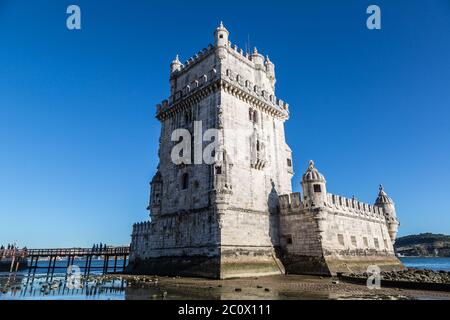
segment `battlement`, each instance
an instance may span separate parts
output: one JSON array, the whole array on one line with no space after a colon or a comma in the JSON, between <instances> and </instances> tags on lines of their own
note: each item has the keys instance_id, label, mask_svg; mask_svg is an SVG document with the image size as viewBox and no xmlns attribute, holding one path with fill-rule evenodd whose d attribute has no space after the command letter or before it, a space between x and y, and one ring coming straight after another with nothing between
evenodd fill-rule
<instances>
[{"instance_id":1,"label":"battlement","mask_svg":"<svg viewBox=\"0 0 450 320\"><path fill-rule=\"evenodd\" d=\"M206 74L204 74L192 81L167 99L156 105L156 113L158 114L169 109L179 102L187 98L212 84L216 83L217 80L221 79L225 81L253 97L288 115L289 111L289 104L283 100L278 98L274 95L265 90L261 90L260 86L254 85L252 81L246 79L241 75L230 69L225 70L221 76L214 67Z\"/></svg>"},{"instance_id":2,"label":"battlement","mask_svg":"<svg viewBox=\"0 0 450 320\"><path fill-rule=\"evenodd\" d=\"M251 81L244 78L241 74L237 73L230 69L227 69L225 72L224 78L228 80L233 84L237 85L241 89L261 99L265 102L270 104L282 110L289 112L289 104L282 100L278 98L273 94L263 89L256 85Z\"/></svg>"},{"instance_id":3,"label":"battlement","mask_svg":"<svg viewBox=\"0 0 450 320\"><path fill-rule=\"evenodd\" d=\"M151 222L149 221L145 221L147 222L142 222L133 224L133 232L132 230L133 235L134 235L147 232L149 231L151 227Z\"/></svg>"},{"instance_id":4,"label":"battlement","mask_svg":"<svg viewBox=\"0 0 450 320\"><path fill-rule=\"evenodd\" d=\"M244 53L244 49L240 48L235 44L233 44L229 41L226 48L229 54L232 54L237 57L243 62L256 69L257 69L261 61L263 66L267 64L272 62L264 57L264 56L257 53L251 54L247 52ZM172 77L176 77L186 72L194 66L206 58L210 54L214 53L217 48L210 43L206 48L204 48L197 53L187 59L184 64L181 64L180 68L172 73ZM258 59L253 58L258 56Z\"/></svg>"},{"instance_id":5,"label":"battlement","mask_svg":"<svg viewBox=\"0 0 450 320\"><path fill-rule=\"evenodd\" d=\"M304 204L301 200L301 194L298 192L294 192L296 193L292 193L279 196L279 205L281 213L291 210L297 210L297 209L301 210L304 208Z\"/></svg>"},{"instance_id":6,"label":"battlement","mask_svg":"<svg viewBox=\"0 0 450 320\"><path fill-rule=\"evenodd\" d=\"M214 52L215 47L211 44L210 44L205 48L204 48L197 53L186 60L185 63L180 66L180 69L172 73L172 76L178 76L183 73L188 71L190 69L195 65L201 61L210 54Z\"/></svg>"},{"instance_id":7,"label":"battlement","mask_svg":"<svg viewBox=\"0 0 450 320\"><path fill-rule=\"evenodd\" d=\"M355 199L351 199L341 196L328 193L327 196L327 202L322 206L329 208L362 216L379 219L385 219L385 213L383 208L365 203L359 201ZM279 196L279 200L280 212L283 214L302 210L308 208L308 204L301 199L301 194L298 192Z\"/></svg>"},{"instance_id":8,"label":"battlement","mask_svg":"<svg viewBox=\"0 0 450 320\"><path fill-rule=\"evenodd\" d=\"M327 196L327 205L341 210L354 212L359 214L368 215L375 217L384 217L385 212L382 208L377 206L358 201L359 200L346 198L345 197L328 193Z\"/></svg>"}]
</instances>

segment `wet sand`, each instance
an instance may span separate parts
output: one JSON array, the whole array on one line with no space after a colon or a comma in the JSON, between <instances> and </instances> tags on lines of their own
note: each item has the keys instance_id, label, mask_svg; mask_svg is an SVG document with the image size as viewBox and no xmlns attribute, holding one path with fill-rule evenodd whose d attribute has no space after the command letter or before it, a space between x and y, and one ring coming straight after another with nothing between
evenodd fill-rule
<instances>
[{"instance_id":1,"label":"wet sand","mask_svg":"<svg viewBox=\"0 0 450 320\"><path fill-rule=\"evenodd\" d=\"M0 277L0 300L17 299L44 299L57 300L64 299L87 300L250 300L280 300L291 299L298 300L347 299L394 300L417 299L421 300L440 299L450 300L450 292L388 288L370 289L364 285L343 282L334 278L313 276L291 275L270 276L266 277L220 280L214 280L194 278L120 275L90 275L81 279L82 288L72 289L67 289L67 281L64 276L57 276L53 280L43 275L31 278L24 276L17 277L13 275L6 277Z\"/></svg>"},{"instance_id":2,"label":"wet sand","mask_svg":"<svg viewBox=\"0 0 450 320\"><path fill-rule=\"evenodd\" d=\"M281 276L274 276L255 278L220 280L213 280L192 278L137 276L122 276L128 283L126 299L219 299L227 300L232 299L311 299L439 299L450 300L450 292L441 292L417 290L408 290L392 288L370 289L363 285L347 283L332 278L324 277L292 275Z\"/></svg>"}]
</instances>

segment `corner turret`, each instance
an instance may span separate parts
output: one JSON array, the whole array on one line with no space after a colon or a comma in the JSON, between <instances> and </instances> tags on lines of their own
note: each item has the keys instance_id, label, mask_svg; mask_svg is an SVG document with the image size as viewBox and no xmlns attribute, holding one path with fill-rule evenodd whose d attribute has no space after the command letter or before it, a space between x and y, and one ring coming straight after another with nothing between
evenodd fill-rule
<instances>
[{"instance_id":1,"label":"corner turret","mask_svg":"<svg viewBox=\"0 0 450 320\"><path fill-rule=\"evenodd\" d=\"M161 205L163 186L163 181L162 176L159 169L153 178L150 184L151 187L150 200L149 206L147 208L150 212L151 217L154 217L160 214L161 210Z\"/></svg>"},{"instance_id":2,"label":"corner turret","mask_svg":"<svg viewBox=\"0 0 450 320\"><path fill-rule=\"evenodd\" d=\"M264 56L258 53L258 51L256 47L255 47L252 54L251 58L254 63L255 67L260 69L264 69Z\"/></svg>"},{"instance_id":3,"label":"corner turret","mask_svg":"<svg viewBox=\"0 0 450 320\"><path fill-rule=\"evenodd\" d=\"M312 207L323 207L327 200L326 181L324 177L315 167L314 161L310 160L309 162L309 166L302 178L302 188L303 192L304 202L308 203Z\"/></svg>"},{"instance_id":4,"label":"corner turret","mask_svg":"<svg viewBox=\"0 0 450 320\"><path fill-rule=\"evenodd\" d=\"M175 58L172 62L170 66L171 73L173 73L180 70L183 65L180 61L178 56L177 54Z\"/></svg>"},{"instance_id":5,"label":"corner turret","mask_svg":"<svg viewBox=\"0 0 450 320\"><path fill-rule=\"evenodd\" d=\"M393 201L386 193L382 185L380 185L379 189L379 193L375 203L375 205L383 209L385 214L386 221L388 226L389 235L393 244L395 243L399 225L399 222L397 218L396 213L395 205Z\"/></svg>"},{"instance_id":6,"label":"corner turret","mask_svg":"<svg viewBox=\"0 0 450 320\"><path fill-rule=\"evenodd\" d=\"M266 56L265 66L267 75L271 83L273 91L275 88L276 79L275 76L275 66L269 58L269 56Z\"/></svg>"},{"instance_id":7,"label":"corner turret","mask_svg":"<svg viewBox=\"0 0 450 320\"><path fill-rule=\"evenodd\" d=\"M229 42L229 31L224 27L223 22L220 22L220 23L219 27L215 30L214 34L215 44L218 47L227 47Z\"/></svg>"}]
</instances>

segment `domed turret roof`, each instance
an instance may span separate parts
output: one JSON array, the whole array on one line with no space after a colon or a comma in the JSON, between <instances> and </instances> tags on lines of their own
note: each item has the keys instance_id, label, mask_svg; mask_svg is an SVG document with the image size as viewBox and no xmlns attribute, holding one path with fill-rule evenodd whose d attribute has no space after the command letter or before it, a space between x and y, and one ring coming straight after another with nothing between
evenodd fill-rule
<instances>
[{"instance_id":1,"label":"domed turret roof","mask_svg":"<svg viewBox=\"0 0 450 320\"><path fill-rule=\"evenodd\" d=\"M379 193L375 203L376 205L389 204L393 204L393 200L388 196L384 190L383 186L381 184L379 188Z\"/></svg>"},{"instance_id":2,"label":"domed turret roof","mask_svg":"<svg viewBox=\"0 0 450 320\"><path fill-rule=\"evenodd\" d=\"M315 167L314 161L310 160L309 162L309 166L307 170L303 176L302 179L303 182L326 182L324 177Z\"/></svg>"},{"instance_id":3,"label":"domed turret roof","mask_svg":"<svg viewBox=\"0 0 450 320\"><path fill-rule=\"evenodd\" d=\"M228 34L229 32L224 26L222 20L219 25L216 29L216 32L223 31L227 32Z\"/></svg>"},{"instance_id":4,"label":"domed turret roof","mask_svg":"<svg viewBox=\"0 0 450 320\"><path fill-rule=\"evenodd\" d=\"M179 55L177 54L175 58L172 62L172 64L182 65L181 61L179 59Z\"/></svg>"}]
</instances>

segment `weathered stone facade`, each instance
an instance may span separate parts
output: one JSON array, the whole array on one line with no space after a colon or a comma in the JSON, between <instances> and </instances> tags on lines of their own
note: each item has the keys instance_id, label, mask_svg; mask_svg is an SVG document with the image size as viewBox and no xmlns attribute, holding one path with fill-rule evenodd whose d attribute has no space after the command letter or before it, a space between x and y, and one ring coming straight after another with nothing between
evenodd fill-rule
<instances>
[{"instance_id":1,"label":"weathered stone facade","mask_svg":"<svg viewBox=\"0 0 450 320\"><path fill-rule=\"evenodd\" d=\"M214 33L215 42L182 64L177 57L171 64L170 76L171 96L157 106L157 117L161 124L158 170L151 183L150 204L151 220L133 226L129 272L221 278L276 274L286 272L279 258L295 260L299 256L308 256L314 259L335 252L336 244L332 237L321 239L325 234L316 227L315 211L304 208L298 194L292 194L292 153L285 140L284 123L289 117L289 106L275 96L275 67L268 57L264 58L255 48L252 54L245 53L229 42L227 29L221 24ZM186 160L179 162L173 160L173 151L179 140L173 141L173 131L180 128L186 129L193 137ZM207 151L212 138L208 136L209 129L217 129L220 133L215 150L210 154L214 161L209 164L194 157ZM344 228L343 235L349 234L347 219L356 219L351 215L345 219L346 207L335 208L343 212L343 219L330 215L336 221L326 225L330 235L336 228ZM387 231L382 228L384 219L368 219L375 230L366 233L385 241ZM330 207L325 206L321 212L331 212L334 196L330 196ZM292 245L284 242L289 234L293 240ZM386 250L392 258L392 244ZM369 224L361 222L361 228L368 228ZM290 268L296 272L302 272L301 268ZM199 135L204 139L196 140Z\"/></svg>"}]
</instances>

